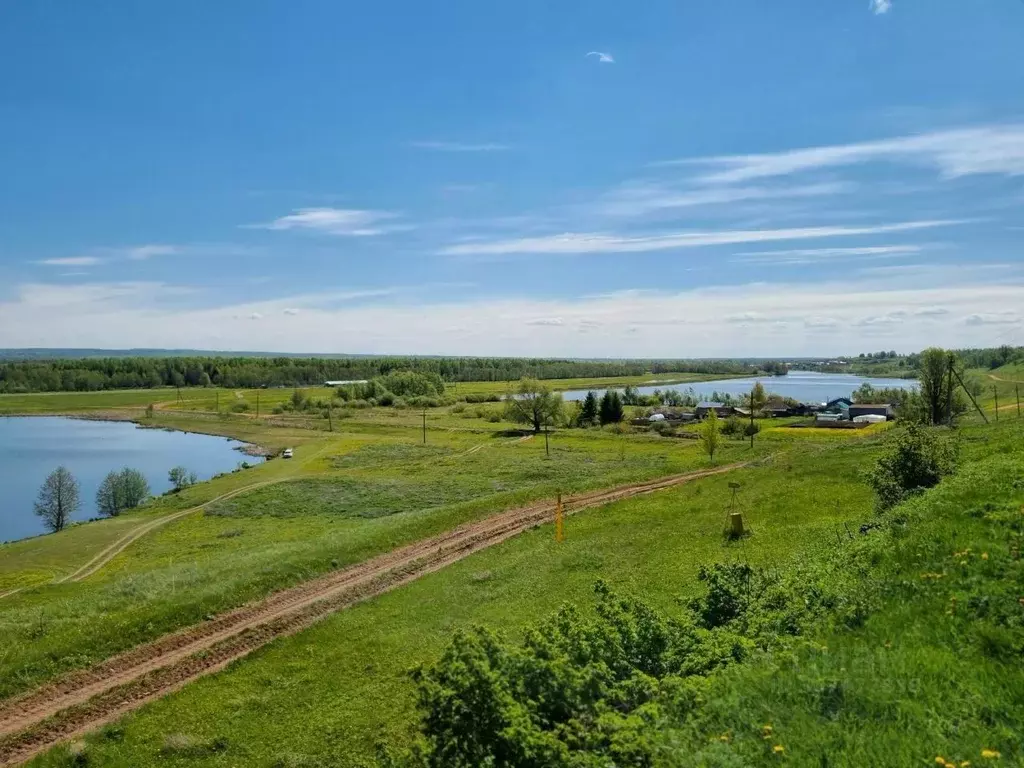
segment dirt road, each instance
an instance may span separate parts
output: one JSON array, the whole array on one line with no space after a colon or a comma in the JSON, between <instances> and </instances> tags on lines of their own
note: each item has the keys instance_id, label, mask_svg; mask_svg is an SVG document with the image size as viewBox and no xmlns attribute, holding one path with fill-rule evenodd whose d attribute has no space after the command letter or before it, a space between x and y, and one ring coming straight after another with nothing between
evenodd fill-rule
<instances>
[{"instance_id":1,"label":"dirt road","mask_svg":"<svg viewBox=\"0 0 1024 768\"><path fill-rule=\"evenodd\" d=\"M551 500L513 509L406 546L364 562L277 593L203 623L166 636L16 698L0 703L0 766L13 765L26 760L61 741L85 733L205 675L211 674L276 638L297 633L334 612L397 587L552 519L554 506ZM735 464L574 496L564 502L565 512L571 513L740 468L746 464Z\"/></svg>"}]
</instances>

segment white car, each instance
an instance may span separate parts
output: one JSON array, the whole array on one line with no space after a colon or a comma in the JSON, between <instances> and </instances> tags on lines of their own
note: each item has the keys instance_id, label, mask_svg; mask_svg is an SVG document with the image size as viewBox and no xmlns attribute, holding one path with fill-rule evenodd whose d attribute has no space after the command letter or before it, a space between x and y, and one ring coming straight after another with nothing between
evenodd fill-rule
<instances>
[{"instance_id":1,"label":"white car","mask_svg":"<svg viewBox=\"0 0 1024 768\"><path fill-rule=\"evenodd\" d=\"M282 458L289 459L293 457L293 450L290 448L286 448L282 453Z\"/></svg>"}]
</instances>

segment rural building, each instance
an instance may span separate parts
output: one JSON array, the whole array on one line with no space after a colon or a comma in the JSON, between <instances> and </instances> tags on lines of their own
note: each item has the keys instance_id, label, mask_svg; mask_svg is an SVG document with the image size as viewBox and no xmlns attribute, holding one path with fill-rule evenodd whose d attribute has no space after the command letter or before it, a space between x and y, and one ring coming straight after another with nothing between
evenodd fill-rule
<instances>
[{"instance_id":1,"label":"rural building","mask_svg":"<svg viewBox=\"0 0 1024 768\"><path fill-rule=\"evenodd\" d=\"M323 382L325 387L337 387L358 384L363 384L367 383L367 380L331 380Z\"/></svg>"},{"instance_id":2,"label":"rural building","mask_svg":"<svg viewBox=\"0 0 1024 768\"><path fill-rule=\"evenodd\" d=\"M888 404L854 404L849 406L848 413L851 420L861 416L871 415L878 416L884 416L887 420L891 420L895 418L895 411L892 405Z\"/></svg>"},{"instance_id":3,"label":"rural building","mask_svg":"<svg viewBox=\"0 0 1024 768\"><path fill-rule=\"evenodd\" d=\"M718 417L725 418L733 414L735 409L731 406L726 405L722 403L710 402L700 402L696 407L695 414L697 419L703 420L711 410L715 411Z\"/></svg>"}]
</instances>

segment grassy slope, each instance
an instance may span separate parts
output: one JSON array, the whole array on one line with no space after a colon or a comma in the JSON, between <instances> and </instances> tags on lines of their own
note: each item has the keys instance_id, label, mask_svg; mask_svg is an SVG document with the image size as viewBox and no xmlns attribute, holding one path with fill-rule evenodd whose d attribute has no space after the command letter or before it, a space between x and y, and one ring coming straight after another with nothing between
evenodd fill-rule
<instances>
[{"instance_id":1,"label":"grassy slope","mask_svg":"<svg viewBox=\"0 0 1024 768\"><path fill-rule=\"evenodd\" d=\"M78 667L173 629L336 567L347 565L505 508L557 493L609 486L682 471L707 464L694 443L643 436L623 437L600 431L563 433L553 438L551 459L546 458L541 437L522 442L495 432L433 432L428 446L417 445L407 429L403 438L355 433L310 443L291 461L277 460L247 472L234 474L162 501L142 513L4 547L0 584L15 586L43 578L61 561L67 571L87 560L80 536L83 532L106 544L115 534L92 536L92 531L119 529L130 518L150 519L159 513L194 505L246 483L290 474L314 477L295 486L274 485L175 522L139 540L96 575L82 582L43 586L0 600L0 627L8 643L0 657L0 696L24 689L67 669ZM732 443L721 453L721 462L752 456L745 443ZM752 455L769 449L765 442Z\"/></svg>"},{"instance_id":2,"label":"grassy slope","mask_svg":"<svg viewBox=\"0 0 1024 768\"><path fill-rule=\"evenodd\" d=\"M828 632L797 644L791 652L762 658L712 679L701 707L682 728L672 727L665 735L666 763L673 765L766 765L780 762L770 748L780 743L791 765L870 765L903 766L934 765L937 757L957 763L1024 765L1024 670L1019 663L1024 646L1024 562L1015 556L1024 508L1024 431L1019 422L967 431L964 466L954 478L889 515L908 522L866 545L860 596L868 596L875 607L862 628ZM761 735L765 723L773 727L773 737L767 743ZM985 748L1002 754L1000 759L981 755ZM728 743L718 738L728 732Z\"/></svg>"},{"instance_id":3,"label":"grassy slope","mask_svg":"<svg viewBox=\"0 0 1024 768\"><path fill-rule=\"evenodd\" d=\"M404 740L414 720L411 683L404 672L416 661L434 658L456 627L481 622L515 633L565 601L585 600L596 578L608 579L619 591L642 595L668 609L679 595L694 591L698 566L712 560L738 558L769 565L831 546L844 531L842 523L869 515L872 497L860 477L860 469L876 449L870 440L829 447L802 446L777 459L774 466L752 469L581 514L568 520L566 543L555 545L548 525L371 602L336 615L310 631L276 643L225 673L202 681L124 721L116 730L91 737L89 751L100 765L361 765L370 759L375 739ZM737 545L724 544L722 535L732 480L743 483L739 503L756 535ZM173 744L183 737L193 749L163 751L169 735ZM229 746L224 752L204 751L202 746L220 739ZM39 760L42 765L61 764L61 751Z\"/></svg>"}]
</instances>

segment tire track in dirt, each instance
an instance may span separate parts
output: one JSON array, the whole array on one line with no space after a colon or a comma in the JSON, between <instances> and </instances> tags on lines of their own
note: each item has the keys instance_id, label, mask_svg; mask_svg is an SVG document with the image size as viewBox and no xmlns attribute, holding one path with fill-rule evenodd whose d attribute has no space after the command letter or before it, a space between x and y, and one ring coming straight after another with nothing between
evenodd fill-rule
<instances>
[{"instance_id":1,"label":"tire track in dirt","mask_svg":"<svg viewBox=\"0 0 1024 768\"><path fill-rule=\"evenodd\" d=\"M145 524L135 529L111 544L74 572L54 581L58 584L68 581L81 581L96 572L138 539L150 532L166 524L201 510L211 504L228 499L246 492L278 482L283 480L274 480L253 484L222 495L196 506L167 515Z\"/></svg>"},{"instance_id":2,"label":"tire track in dirt","mask_svg":"<svg viewBox=\"0 0 1024 768\"><path fill-rule=\"evenodd\" d=\"M206 622L165 636L21 696L0 703L0 765L11 765L28 759L59 742L94 729L147 702L164 696L197 678L211 674L277 638L295 634L336 611L388 591L508 539L553 518L554 504L549 500L513 509L392 551L356 565L276 593ZM741 463L572 496L562 504L567 514L749 466Z\"/></svg>"},{"instance_id":3,"label":"tire track in dirt","mask_svg":"<svg viewBox=\"0 0 1024 768\"><path fill-rule=\"evenodd\" d=\"M194 507L167 515L135 529L111 544L74 572L52 582L57 584L69 581L81 581L99 570L138 539L155 529L173 521L199 511L212 504L232 498L247 492L275 484L302 479L305 475L299 474L291 476L253 483L218 496ZM329 444L321 448L302 462L302 467L315 460L329 448ZM0 595L0 600L7 595Z\"/></svg>"}]
</instances>

